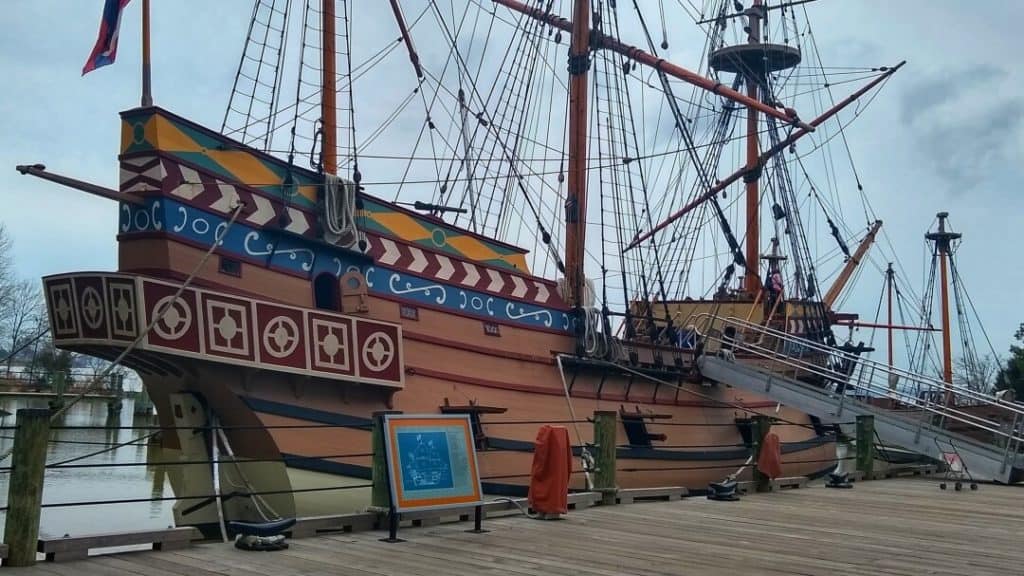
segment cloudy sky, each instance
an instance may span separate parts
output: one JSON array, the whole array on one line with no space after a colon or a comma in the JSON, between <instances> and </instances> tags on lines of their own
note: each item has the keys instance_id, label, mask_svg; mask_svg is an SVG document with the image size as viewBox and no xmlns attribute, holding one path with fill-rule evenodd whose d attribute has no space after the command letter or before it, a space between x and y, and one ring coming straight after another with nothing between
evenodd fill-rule
<instances>
[{"instance_id":1,"label":"cloudy sky","mask_svg":"<svg viewBox=\"0 0 1024 576\"><path fill-rule=\"evenodd\" d=\"M1024 314L1020 299L1024 270L1018 246L1024 215L1024 70L1019 54L1024 2L1016 0L820 0L808 7L826 64L878 65L909 61L847 134L867 193L900 260L919 292L925 258L923 236L938 210L950 211L952 225L966 237L958 256L967 287L998 352L1004 352ZM80 70L95 40L102 0L5 0L6 31L0 38L0 74L4 80L0 101L0 185L5 201L0 217L15 242L15 265L22 276L34 278L63 271L116 269L116 205L16 173L14 164L42 162L56 172L117 188L118 112L138 104L140 0L133 0L126 13L117 63L81 78ZM157 104L211 127L219 128L248 23L252 0L154 0L154 93ZM863 274L864 291L850 300L864 316L872 316L881 280L876 270ZM697 57L701 39L691 30L693 46L675 43L672 58ZM365 29L394 35L391 21L372 22ZM403 0L407 14L418 11L424 0Z\"/></svg>"}]
</instances>

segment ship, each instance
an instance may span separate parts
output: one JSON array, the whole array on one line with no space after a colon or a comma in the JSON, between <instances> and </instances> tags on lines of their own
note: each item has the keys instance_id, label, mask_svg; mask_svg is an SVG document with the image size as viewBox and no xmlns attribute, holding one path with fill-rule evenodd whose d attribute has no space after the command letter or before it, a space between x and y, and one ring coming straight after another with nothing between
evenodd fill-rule
<instances>
[{"instance_id":1,"label":"ship","mask_svg":"<svg viewBox=\"0 0 1024 576\"><path fill-rule=\"evenodd\" d=\"M92 186L28 165L22 170L119 201L117 271L72 271L43 279L52 335L57 347L118 362L137 371L158 414L164 460L188 462L169 468L176 523L215 532L219 519L250 520L343 512L367 505L368 489L351 490L363 499L337 501L330 490L365 483L371 476L371 428L379 412L470 415L484 491L493 495L525 495L537 428L547 423L569 427L577 463L570 487L588 489L589 418L598 410L617 412L619 487L685 486L698 491L726 477L750 478L753 415L776 417L785 476L820 476L835 468L836 434L814 417L702 377L696 366L702 317L733 316L835 347L834 325L857 319L835 307L882 225L876 218L847 228L838 203L861 197L852 184L841 186L824 156L849 151L844 131L903 64L825 68L811 45L808 1L709 1L679 21L627 2L474 0L443 7L433 3L255 0L232 93L220 129L204 126L153 103L147 67L141 106L121 112L120 188ZM684 20L705 41L698 72L674 63L665 56L683 34L667 25ZM825 260L812 252L811 220L824 222ZM381 38L360 32L386 28Z\"/></svg>"}]
</instances>

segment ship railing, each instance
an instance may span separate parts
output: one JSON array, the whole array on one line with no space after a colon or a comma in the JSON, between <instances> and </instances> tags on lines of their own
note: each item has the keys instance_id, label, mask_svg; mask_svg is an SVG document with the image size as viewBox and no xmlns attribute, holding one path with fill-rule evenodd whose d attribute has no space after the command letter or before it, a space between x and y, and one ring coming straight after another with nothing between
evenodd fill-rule
<instances>
[{"instance_id":1,"label":"ship railing","mask_svg":"<svg viewBox=\"0 0 1024 576\"><path fill-rule=\"evenodd\" d=\"M840 407L847 401L862 402L874 397L892 399L919 411L920 419L940 427L950 422L958 422L973 430L986 432L1001 440L1009 451L1024 443L1024 435L1020 429L1024 419L1024 406L952 383L894 367L820 343L733 317L719 317L709 314L699 322L705 354L720 354L725 351L747 355L758 361L760 369L801 381L815 380L835 387ZM961 405L988 407L996 412L994 419L960 409ZM795 355L786 352L795 348L808 351L818 358L827 358L826 363L806 360L807 354Z\"/></svg>"}]
</instances>

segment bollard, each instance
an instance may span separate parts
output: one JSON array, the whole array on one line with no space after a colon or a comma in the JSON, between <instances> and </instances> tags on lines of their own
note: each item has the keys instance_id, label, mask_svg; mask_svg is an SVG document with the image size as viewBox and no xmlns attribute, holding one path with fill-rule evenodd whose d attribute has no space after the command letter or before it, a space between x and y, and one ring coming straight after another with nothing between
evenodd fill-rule
<instances>
[{"instance_id":1,"label":"bollard","mask_svg":"<svg viewBox=\"0 0 1024 576\"><path fill-rule=\"evenodd\" d=\"M772 417L758 414L752 418L753 422L752 427L754 442L753 477L755 484L755 490L758 492L769 491L771 487L771 479L760 471L757 466L759 460L764 439L770 430L772 423Z\"/></svg>"},{"instance_id":2,"label":"bollard","mask_svg":"<svg viewBox=\"0 0 1024 576\"><path fill-rule=\"evenodd\" d=\"M36 563L44 472L51 413L49 409L18 409L16 419L16 429L12 455L4 540L8 546L8 556L4 562L5 566L31 566Z\"/></svg>"},{"instance_id":3,"label":"bollard","mask_svg":"<svg viewBox=\"0 0 1024 576\"><path fill-rule=\"evenodd\" d=\"M864 479L871 479L873 471L873 464L875 456L874 443L874 419L872 415L862 415L856 417L856 469L863 473Z\"/></svg>"},{"instance_id":4,"label":"bollard","mask_svg":"<svg viewBox=\"0 0 1024 576\"><path fill-rule=\"evenodd\" d=\"M616 482L617 413L613 411L595 411L594 416L594 436L595 450L594 459L596 470L594 474L593 489L602 494L601 504L606 505L616 504L617 487Z\"/></svg>"}]
</instances>

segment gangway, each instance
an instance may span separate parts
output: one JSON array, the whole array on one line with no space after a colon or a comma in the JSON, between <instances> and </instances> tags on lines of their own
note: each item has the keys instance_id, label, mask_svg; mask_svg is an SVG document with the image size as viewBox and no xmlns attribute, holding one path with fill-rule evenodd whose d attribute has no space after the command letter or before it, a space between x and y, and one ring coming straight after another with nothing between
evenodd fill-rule
<instances>
[{"instance_id":1,"label":"gangway","mask_svg":"<svg viewBox=\"0 0 1024 576\"><path fill-rule=\"evenodd\" d=\"M706 378L762 395L821 419L823 423L837 425L861 415L873 415L875 430L881 442L895 445L942 462L944 454L943 446L955 448L964 464L975 478L1006 483L1024 481L1024 405L1004 400L978 391L883 364L827 345L736 318L702 314L696 323L703 350L696 362L701 373ZM879 399L893 407L880 406Z\"/></svg>"}]
</instances>

